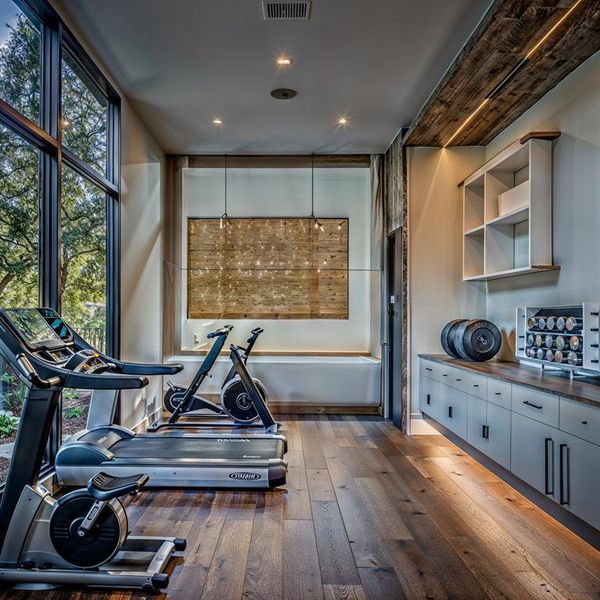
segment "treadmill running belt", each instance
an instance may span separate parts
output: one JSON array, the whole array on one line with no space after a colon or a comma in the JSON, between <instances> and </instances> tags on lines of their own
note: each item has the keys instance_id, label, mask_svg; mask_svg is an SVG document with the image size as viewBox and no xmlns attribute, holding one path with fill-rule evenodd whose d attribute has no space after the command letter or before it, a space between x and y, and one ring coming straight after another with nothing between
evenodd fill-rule
<instances>
[{"instance_id":1,"label":"treadmill running belt","mask_svg":"<svg viewBox=\"0 0 600 600\"><path fill-rule=\"evenodd\" d=\"M283 458L285 451L285 445L283 440L274 438L224 438L201 439L160 436L136 437L119 441L110 447L110 451L119 459L124 458L146 460L151 458L172 460L177 459L262 459Z\"/></svg>"}]
</instances>

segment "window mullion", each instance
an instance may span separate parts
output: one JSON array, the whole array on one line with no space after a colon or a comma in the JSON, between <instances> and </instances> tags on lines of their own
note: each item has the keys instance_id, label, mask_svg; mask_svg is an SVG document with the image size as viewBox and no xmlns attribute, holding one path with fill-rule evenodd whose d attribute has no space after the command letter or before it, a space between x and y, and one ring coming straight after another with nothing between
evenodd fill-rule
<instances>
[{"instance_id":1,"label":"window mullion","mask_svg":"<svg viewBox=\"0 0 600 600\"><path fill-rule=\"evenodd\" d=\"M60 259L59 255L60 221L60 145L51 152L43 151L41 155L40 185L40 303L59 310L60 298L59 287ZM58 138L59 130L60 100L60 28L46 24L42 26L40 104L41 126L51 137Z\"/></svg>"}]
</instances>

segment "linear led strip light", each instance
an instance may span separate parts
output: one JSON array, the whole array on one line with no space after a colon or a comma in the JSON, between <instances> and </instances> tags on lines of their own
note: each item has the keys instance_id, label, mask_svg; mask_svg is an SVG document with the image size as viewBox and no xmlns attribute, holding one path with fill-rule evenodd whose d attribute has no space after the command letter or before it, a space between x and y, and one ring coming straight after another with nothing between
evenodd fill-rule
<instances>
[{"instance_id":1,"label":"linear led strip light","mask_svg":"<svg viewBox=\"0 0 600 600\"><path fill-rule=\"evenodd\" d=\"M516 74L519 71L528 63L531 57L569 16L583 0L577 0L571 7L555 24L525 55L517 64L493 89L478 106L465 120L446 143L444 144L444 148L451 144L452 142L471 121L500 91Z\"/></svg>"}]
</instances>

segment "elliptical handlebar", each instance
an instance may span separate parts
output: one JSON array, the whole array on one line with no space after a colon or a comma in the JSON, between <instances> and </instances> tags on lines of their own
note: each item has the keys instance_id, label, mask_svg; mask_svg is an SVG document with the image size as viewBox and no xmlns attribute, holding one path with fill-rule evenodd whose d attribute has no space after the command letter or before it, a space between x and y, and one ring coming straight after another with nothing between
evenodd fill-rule
<instances>
[{"instance_id":1,"label":"elliptical handlebar","mask_svg":"<svg viewBox=\"0 0 600 600\"><path fill-rule=\"evenodd\" d=\"M208 334L207 337L209 339L216 338L214 337L226 336L232 331L233 327L232 325L226 325Z\"/></svg>"}]
</instances>

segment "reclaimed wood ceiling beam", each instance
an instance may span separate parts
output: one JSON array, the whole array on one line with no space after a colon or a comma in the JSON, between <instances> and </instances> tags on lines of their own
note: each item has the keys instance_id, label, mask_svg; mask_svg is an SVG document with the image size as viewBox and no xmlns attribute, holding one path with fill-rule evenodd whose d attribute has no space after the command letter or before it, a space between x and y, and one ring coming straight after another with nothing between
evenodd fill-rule
<instances>
[{"instance_id":1,"label":"reclaimed wood ceiling beam","mask_svg":"<svg viewBox=\"0 0 600 600\"><path fill-rule=\"evenodd\" d=\"M411 125L404 139L404 143L411 146L459 146L486 145L577 67L600 49L600 0L504 0L495 0L482 20ZM526 59L527 54L547 35L547 39Z\"/></svg>"}]
</instances>

